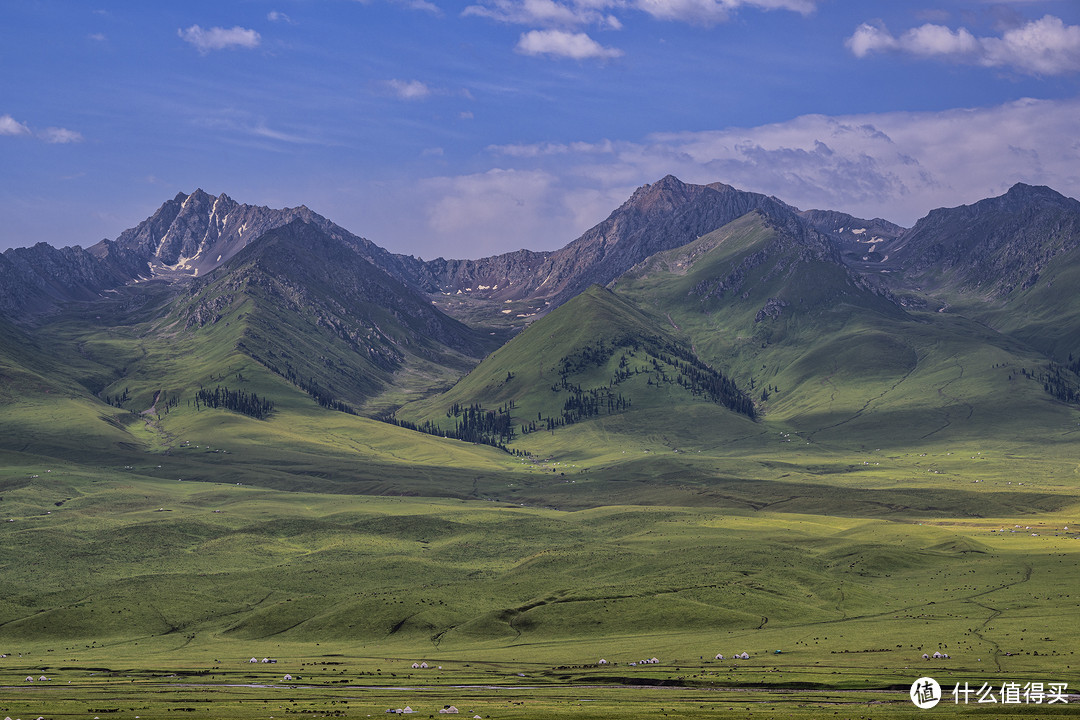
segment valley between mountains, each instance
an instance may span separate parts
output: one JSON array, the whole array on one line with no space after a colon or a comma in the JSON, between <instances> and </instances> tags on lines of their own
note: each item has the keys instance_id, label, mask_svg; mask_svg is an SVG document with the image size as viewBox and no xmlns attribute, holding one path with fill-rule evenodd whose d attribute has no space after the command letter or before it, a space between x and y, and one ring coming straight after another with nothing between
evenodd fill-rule
<instances>
[{"instance_id":1,"label":"valley between mountains","mask_svg":"<svg viewBox=\"0 0 1080 720\"><path fill-rule=\"evenodd\" d=\"M348 711L384 711L388 687L432 685L432 709L463 685L529 686L533 712L475 692L470 701L484 717L563 717L557 687L595 686L596 707L575 717L635 717L675 702L648 700L634 711L610 689L666 685L709 718L749 714L701 691L735 687L800 692L785 708L808 718L833 705L815 693L882 693L860 710L875 717L909 709L906 687L922 673L952 680L1080 683L1076 592L1080 585L1080 203L1049 188L1017 184L1002 196L934 211L910 228L831 210L807 210L723 184L693 185L669 176L640 188L600 224L558 250L461 260L395 255L304 207L274 211L202 192L180 193L134 229L85 249L30 245L0 254L0 653L0 685L47 673L84 689L52 701L82 713L95 692L116 693L126 670L162 686L204 670L224 684L277 682L286 670L327 691L301 701L314 714L345 698L332 684L383 688ZM220 686L229 717L248 717L261 700ZM0 698L0 712L31 713L45 688L18 699ZM239 666L252 656L282 657L280 665ZM735 664L715 658L745 650L751 658ZM442 669L425 674L411 667L420 658ZM169 716L153 702L141 717Z\"/></svg>"}]
</instances>

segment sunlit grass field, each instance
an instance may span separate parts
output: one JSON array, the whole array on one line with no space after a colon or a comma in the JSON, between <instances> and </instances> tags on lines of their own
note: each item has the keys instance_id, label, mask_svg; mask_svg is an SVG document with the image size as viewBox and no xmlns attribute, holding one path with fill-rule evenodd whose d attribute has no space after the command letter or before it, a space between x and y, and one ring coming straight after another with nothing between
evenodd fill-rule
<instances>
[{"instance_id":1,"label":"sunlit grass field","mask_svg":"<svg viewBox=\"0 0 1080 720\"><path fill-rule=\"evenodd\" d=\"M265 717L287 711L359 717L407 705L431 715L447 704L484 717L633 717L656 714L732 717L783 712L796 716L902 716L913 711L905 687L927 674L951 688L955 682L1080 682L1075 660L1080 508L1064 493L1057 508L998 517L950 517L927 510L878 518L826 513L811 498L809 510L705 506L624 505L565 511L493 500L342 495L150 478L123 468L98 473L54 462L51 467L4 464L1 535L5 589L0 620L0 711L15 717L117 710L125 716L164 717L184 706L211 717ZM247 663L250 657L278 659L275 665ZM949 653L949 660L922 660L935 652Z\"/></svg>"}]
</instances>

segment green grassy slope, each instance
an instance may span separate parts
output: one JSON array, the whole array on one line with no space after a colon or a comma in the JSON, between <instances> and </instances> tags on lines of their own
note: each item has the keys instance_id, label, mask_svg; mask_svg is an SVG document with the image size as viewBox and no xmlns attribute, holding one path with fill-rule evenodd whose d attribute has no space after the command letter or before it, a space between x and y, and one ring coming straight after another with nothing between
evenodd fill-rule
<instances>
[{"instance_id":1,"label":"green grassy slope","mask_svg":"<svg viewBox=\"0 0 1080 720\"><path fill-rule=\"evenodd\" d=\"M540 447L544 442L531 436L573 426L578 435L577 425L620 415L680 411L705 413L715 418L715 423L744 429L752 425L753 405L722 373L699 362L688 344L677 339L660 321L647 315L620 296L596 285L541 319L489 356L448 392L404 407L397 417L413 422L431 422L446 430L461 422L455 408L477 404L510 416L514 437L526 447Z\"/></svg>"},{"instance_id":2,"label":"green grassy slope","mask_svg":"<svg viewBox=\"0 0 1080 720\"><path fill-rule=\"evenodd\" d=\"M0 354L0 442L7 467L17 475L39 474L55 462L74 463L81 473L109 475L129 466L156 477L226 483L260 484L289 490L317 488L338 493L469 495L477 481L508 468L508 456L490 448L418 434L369 419L320 408L309 395L244 352L243 339L264 319L245 298L215 323L185 328L175 287L152 283L125 288L112 299L68 308L29 334L7 325L0 328L6 341ZM273 401L275 409L268 419L259 420L228 410L195 406L195 392L218 385ZM294 352L304 347L294 343L284 346ZM318 336L306 340L318 346Z\"/></svg>"}]
</instances>

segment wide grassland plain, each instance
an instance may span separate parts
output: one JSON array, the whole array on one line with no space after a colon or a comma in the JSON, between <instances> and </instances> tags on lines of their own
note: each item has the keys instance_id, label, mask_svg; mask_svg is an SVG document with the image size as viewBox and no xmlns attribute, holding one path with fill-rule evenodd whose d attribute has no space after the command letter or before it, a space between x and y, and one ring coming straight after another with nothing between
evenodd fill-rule
<instances>
[{"instance_id":1,"label":"wide grassland plain","mask_svg":"<svg viewBox=\"0 0 1080 720\"><path fill-rule=\"evenodd\" d=\"M483 718L790 717L1051 717L1075 714L1075 703L1000 703L1002 683L1080 684L1080 496L1075 442L1080 416L1022 374L1025 348L1003 345L988 355L969 350L980 328L958 320L950 333L931 332L915 322L892 342L838 320L836 346L855 347L879 373L825 372L781 342L713 348L709 357L729 356L739 382L779 387L756 421L641 375L626 382L634 410L517 438L514 454L319 408L307 395L236 349L250 309L239 308L219 324L192 332L153 320L157 289L148 286L141 301L111 321L107 302L58 316L34 338L5 327L0 362L0 717L173 718L365 717L408 706L427 717L450 705ZM276 403L267 421L193 405L195 390L218 384L242 388ZM488 367L473 379L492 407L526 375L517 367ZM675 337L707 319L660 298L656 321ZM907 697L912 680L935 677L947 693L941 706L920 712ZM952 704L956 684L993 685L999 703ZM553 412L545 379L514 396L529 411ZM617 321L628 316L621 304L598 292L591 297ZM620 360L612 360L574 382L605 383ZM531 357L520 342L503 352ZM126 393L120 409L101 402ZM446 411L425 400L431 418Z\"/></svg>"},{"instance_id":2,"label":"wide grassland plain","mask_svg":"<svg viewBox=\"0 0 1080 720\"><path fill-rule=\"evenodd\" d=\"M365 716L407 706L429 715L448 705L485 717L885 717L986 712L987 704L916 711L906 689L917 676L934 676L948 691L957 683L1080 683L1076 598L1080 582L1078 512L1066 480L1005 479L1017 461L967 447L929 453L813 458L785 442L762 458L734 460L730 479L707 482L704 466L725 467L725 459L650 449L622 472L566 461L530 462L445 439L430 440L481 453L497 468L456 483L447 467L443 497L344 495L340 478L316 479L332 492L284 490L208 480L215 466L236 463L255 479L257 458L244 452L241 431L180 444L171 454L127 466L93 467L8 452L3 461L3 594L0 619L0 711L13 717L172 717L184 708L204 717ZM994 705L993 717L1065 715L1069 705ZM825 477L768 480L777 463L830 468ZM414 469L383 465L383 485L395 493L408 484ZM1072 474L1065 458L1043 458L1042 476ZM678 505L655 504L657 482ZM623 506L597 500L618 495L634 501ZM913 483L933 466L934 482ZM998 516L978 516L978 507L996 508ZM938 651L950 658L922 660Z\"/></svg>"}]
</instances>

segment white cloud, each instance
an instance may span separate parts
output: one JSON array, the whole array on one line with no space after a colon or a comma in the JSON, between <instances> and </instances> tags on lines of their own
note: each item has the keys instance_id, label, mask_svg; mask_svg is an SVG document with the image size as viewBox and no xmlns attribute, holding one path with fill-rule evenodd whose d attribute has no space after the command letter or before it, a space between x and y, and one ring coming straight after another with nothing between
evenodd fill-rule
<instances>
[{"instance_id":1,"label":"white cloud","mask_svg":"<svg viewBox=\"0 0 1080 720\"><path fill-rule=\"evenodd\" d=\"M622 56L623 52L619 49L602 46L584 33L572 33L559 30L534 30L522 34L515 49L518 53L534 56L545 55L570 58L579 60L595 58L614 58Z\"/></svg>"},{"instance_id":2,"label":"white cloud","mask_svg":"<svg viewBox=\"0 0 1080 720\"><path fill-rule=\"evenodd\" d=\"M12 136L27 135L31 132L28 126L15 120L11 115L5 114L0 117L0 135Z\"/></svg>"},{"instance_id":3,"label":"white cloud","mask_svg":"<svg viewBox=\"0 0 1080 720\"><path fill-rule=\"evenodd\" d=\"M79 132L70 130L64 128L50 127L38 132L37 136L48 143L55 144L62 144L82 142L84 138Z\"/></svg>"},{"instance_id":4,"label":"white cloud","mask_svg":"<svg viewBox=\"0 0 1080 720\"><path fill-rule=\"evenodd\" d=\"M272 22L283 22L289 24L293 24L292 19L286 13L278 11L272 11L267 14L267 19Z\"/></svg>"},{"instance_id":5,"label":"white cloud","mask_svg":"<svg viewBox=\"0 0 1080 720\"><path fill-rule=\"evenodd\" d=\"M1011 65L1027 72L1052 75L1080 71L1080 26L1066 26L1061 19L1048 15L1037 21L1006 31L1000 39L988 38L983 40L985 52L984 63L993 66Z\"/></svg>"},{"instance_id":6,"label":"white cloud","mask_svg":"<svg viewBox=\"0 0 1080 720\"><path fill-rule=\"evenodd\" d=\"M988 67L1010 67L1024 73L1039 75L1056 75L1080 72L1080 26L1068 26L1059 18L1049 15L1005 31L1001 37L976 37L963 27L954 31L944 26L929 23L909 30L896 38L882 23L863 23L845 43L852 53L861 58L876 52L894 51L921 57L937 57Z\"/></svg>"},{"instance_id":7,"label":"white cloud","mask_svg":"<svg viewBox=\"0 0 1080 720\"><path fill-rule=\"evenodd\" d=\"M401 99L408 100L417 100L425 98L432 94L431 88L423 82L416 80L405 81L398 79L390 79L386 84L394 95Z\"/></svg>"},{"instance_id":8,"label":"white cloud","mask_svg":"<svg viewBox=\"0 0 1080 720\"><path fill-rule=\"evenodd\" d=\"M31 136L51 144L63 144L80 142L84 139L81 133L63 128L51 127L40 130L32 130L29 126L14 119L10 114L0 115L0 136Z\"/></svg>"},{"instance_id":9,"label":"white cloud","mask_svg":"<svg viewBox=\"0 0 1080 720\"><path fill-rule=\"evenodd\" d=\"M180 38L196 47L200 54L206 54L211 51L232 48L242 48L251 49L259 46L262 38L257 31L236 26L230 29L215 27L204 29L197 25L193 25L186 29L181 29L176 32Z\"/></svg>"}]
</instances>

